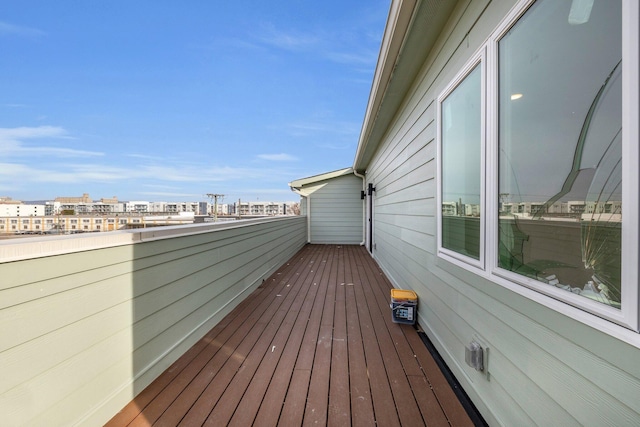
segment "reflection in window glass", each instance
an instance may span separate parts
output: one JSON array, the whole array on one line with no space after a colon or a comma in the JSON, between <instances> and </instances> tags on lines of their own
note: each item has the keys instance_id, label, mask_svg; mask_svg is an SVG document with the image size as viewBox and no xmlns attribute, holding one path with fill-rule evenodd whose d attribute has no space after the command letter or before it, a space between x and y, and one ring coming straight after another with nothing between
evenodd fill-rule
<instances>
[{"instance_id":1,"label":"reflection in window glass","mask_svg":"<svg viewBox=\"0 0 640 427\"><path fill-rule=\"evenodd\" d=\"M463 81L442 103L442 226L442 247L476 259L480 259L480 238L481 142L481 66L477 66Z\"/></svg>"},{"instance_id":2,"label":"reflection in window glass","mask_svg":"<svg viewBox=\"0 0 640 427\"><path fill-rule=\"evenodd\" d=\"M621 59L621 1L591 2L537 1L499 43L499 266L555 287L619 308L621 300L621 255L622 195L621 146L622 120ZM581 6L586 10L573 10Z\"/></svg>"}]
</instances>

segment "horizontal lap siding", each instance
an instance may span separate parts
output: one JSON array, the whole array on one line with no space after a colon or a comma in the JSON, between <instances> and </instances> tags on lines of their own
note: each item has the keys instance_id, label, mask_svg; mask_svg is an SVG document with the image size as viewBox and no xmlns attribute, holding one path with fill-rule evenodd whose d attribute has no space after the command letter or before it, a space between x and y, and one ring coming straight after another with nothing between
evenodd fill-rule
<instances>
[{"instance_id":1,"label":"horizontal lap siding","mask_svg":"<svg viewBox=\"0 0 640 427\"><path fill-rule=\"evenodd\" d=\"M320 244L358 244L362 242L363 238L362 232L363 228L363 203L360 197L360 193L362 189L362 180L354 175L348 175L322 182L313 187L312 193L309 197L311 225L310 237L311 243Z\"/></svg>"},{"instance_id":2,"label":"horizontal lap siding","mask_svg":"<svg viewBox=\"0 0 640 427\"><path fill-rule=\"evenodd\" d=\"M0 344L0 411L3 415L3 425L68 425L83 420L90 424L100 424L107 420L213 326L267 276L295 253L306 241L306 224L304 216L291 219L271 221L230 229L96 250L0 264L3 285L0 291L0 329L2 333Z\"/></svg>"},{"instance_id":3,"label":"horizontal lap siding","mask_svg":"<svg viewBox=\"0 0 640 427\"><path fill-rule=\"evenodd\" d=\"M479 276L437 257L436 190L436 99L482 44L515 2L467 1L459 4L413 85L367 169L367 180L376 186L374 197L374 256L396 287L413 289L419 294L419 320L458 379L491 425L632 425L640 423L640 366L631 361L640 359L640 351L514 293ZM464 364L464 347L476 335L490 348L488 362L489 379Z\"/></svg>"}]
</instances>

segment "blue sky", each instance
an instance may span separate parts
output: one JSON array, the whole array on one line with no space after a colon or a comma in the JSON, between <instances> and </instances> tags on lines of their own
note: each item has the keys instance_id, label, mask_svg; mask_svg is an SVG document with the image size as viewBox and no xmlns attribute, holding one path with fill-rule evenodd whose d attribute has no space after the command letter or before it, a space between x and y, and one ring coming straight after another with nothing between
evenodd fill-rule
<instances>
[{"instance_id":1,"label":"blue sky","mask_svg":"<svg viewBox=\"0 0 640 427\"><path fill-rule=\"evenodd\" d=\"M353 161L389 7L389 0L363 0L314 2L286 0L276 2L195 0L182 2L150 0L80 1L23 0L5 3L0 11L0 195L20 200L40 200L89 193L92 199L116 196L121 200L204 201L207 193L226 194L224 201L287 201L299 198L286 185L292 180L351 166Z\"/></svg>"}]
</instances>

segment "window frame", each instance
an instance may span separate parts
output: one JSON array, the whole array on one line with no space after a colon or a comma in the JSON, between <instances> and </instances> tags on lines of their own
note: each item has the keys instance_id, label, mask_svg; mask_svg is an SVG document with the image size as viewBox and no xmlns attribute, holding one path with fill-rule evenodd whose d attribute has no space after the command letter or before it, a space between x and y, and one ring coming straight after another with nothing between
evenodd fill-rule
<instances>
[{"instance_id":1,"label":"window frame","mask_svg":"<svg viewBox=\"0 0 640 427\"><path fill-rule=\"evenodd\" d=\"M553 310L615 336L625 338L627 329L639 333L640 321L640 266L640 174L638 166L640 162L640 126L639 122L640 112L639 84L640 78L640 4L635 0L622 0L622 172L623 190L622 255L621 266L623 298L619 309L555 288L498 267L498 223L499 189L498 171L499 139L498 56L499 42L537 0L521 0L511 10L498 26L437 98L436 139L436 176L439 181L436 186L437 246L438 257L471 271L488 280ZM479 63L481 67L482 95L481 232L480 261L442 247L442 141L441 137L442 115L442 102Z\"/></svg>"},{"instance_id":2,"label":"window frame","mask_svg":"<svg viewBox=\"0 0 640 427\"><path fill-rule=\"evenodd\" d=\"M459 265L472 267L479 270L485 270L486 250L486 154L486 131L487 125L486 80L486 51L484 47L470 58L471 59L437 97L437 107L436 132L437 136L436 153L436 175L438 179L436 195L437 251L439 256ZM480 236L479 259L474 258L444 247L442 243L443 236L442 229L443 224L442 213L443 193L442 195L443 171L442 156L443 152L442 123L442 104L465 80L477 67L479 68L481 85L481 104L480 157Z\"/></svg>"}]
</instances>

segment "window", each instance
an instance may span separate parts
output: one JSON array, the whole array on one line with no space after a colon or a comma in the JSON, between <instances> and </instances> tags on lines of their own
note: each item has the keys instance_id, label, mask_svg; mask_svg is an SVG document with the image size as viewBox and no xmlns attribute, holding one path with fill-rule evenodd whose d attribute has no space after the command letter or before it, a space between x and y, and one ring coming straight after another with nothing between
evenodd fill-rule
<instances>
[{"instance_id":1,"label":"window","mask_svg":"<svg viewBox=\"0 0 640 427\"><path fill-rule=\"evenodd\" d=\"M498 168L499 179L498 266L513 273L618 308L621 301L622 159L621 2L594 2L592 9L578 16L571 2L537 1L499 41L498 54L499 93Z\"/></svg>"},{"instance_id":2,"label":"window","mask_svg":"<svg viewBox=\"0 0 640 427\"><path fill-rule=\"evenodd\" d=\"M477 260L481 258L481 207L483 174L481 153L483 141L482 112L482 74L481 65L477 63L450 92L445 93L439 104L441 122L440 133L441 190L440 198L441 211L440 248Z\"/></svg>"},{"instance_id":3,"label":"window","mask_svg":"<svg viewBox=\"0 0 640 427\"><path fill-rule=\"evenodd\" d=\"M437 105L438 147L438 255L536 301L593 323L613 321L637 331L639 306L638 289L639 225L638 199L640 179L638 169L639 110L638 87L639 5L635 0L585 1L522 0L461 72L439 96Z\"/></svg>"}]
</instances>

